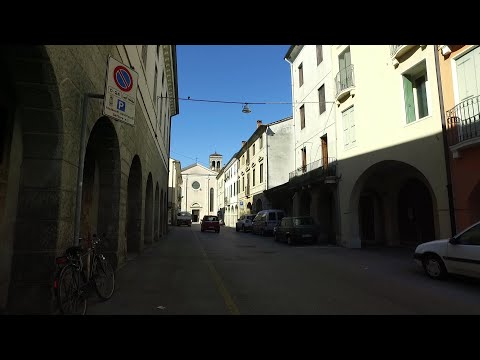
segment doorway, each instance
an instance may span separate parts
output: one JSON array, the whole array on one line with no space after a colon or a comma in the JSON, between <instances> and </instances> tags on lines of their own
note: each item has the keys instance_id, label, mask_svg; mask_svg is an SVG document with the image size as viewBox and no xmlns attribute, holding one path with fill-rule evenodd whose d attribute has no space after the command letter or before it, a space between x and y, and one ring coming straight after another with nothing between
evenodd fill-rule
<instances>
[{"instance_id":1,"label":"doorway","mask_svg":"<svg viewBox=\"0 0 480 360\"><path fill-rule=\"evenodd\" d=\"M199 222L199 210L192 210L192 222Z\"/></svg>"}]
</instances>

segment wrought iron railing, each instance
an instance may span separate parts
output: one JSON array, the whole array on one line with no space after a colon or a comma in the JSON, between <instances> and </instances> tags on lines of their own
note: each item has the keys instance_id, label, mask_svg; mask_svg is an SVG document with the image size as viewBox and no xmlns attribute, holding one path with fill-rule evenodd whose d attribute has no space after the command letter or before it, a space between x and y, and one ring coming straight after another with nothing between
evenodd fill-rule
<instances>
[{"instance_id":1,"label":"wrought iron railing","mask_svg":"<svg viewBox=\"0 0 480 360\"><path fill-rule=\"evenodd\" d=\"M455 145L461 142L480 136L480 95L479 95L463 101L451 109L446 111L447 123L447 140L449 146Z\"/></svg>"},{"instance_id":2,"label":"wrought iron railing","mask_svg":"<svg viewBox=\"0 0 480 360\"><path fill-rule=\"evenodd\" d=\"M392 57L393 57L402 46L405 46L403 45L390 45L390 53Z\"/></svg>"},{"instance_id":3,"label":"wrought iron railing","mask_svg":"<svg viewBox=\"0 0 480 360\"><path fill-rule=\"evenodd\" d=\"M336 95L337 95L344 90L354 86L355 85L354 80L354 68L353 64L345 68L340 70L337 74L336 77Z\"/></svg>"},{"instance_id":4,"label":"wrought iron railing","mask_svg":"<svg viewBox=\"0 0 480 360\"><path fill-rule=\"evenodd\" d=\"M335 158L329 157L327 161L324 164L324 159L321 159L308 164L303 166L298 167L297 169L289 174L289 180L296 177L301 176L313 170L317 169L321 169L321 176L332 176L336 175L336 162L337 162Z\"/></svg>"}]
</instances>

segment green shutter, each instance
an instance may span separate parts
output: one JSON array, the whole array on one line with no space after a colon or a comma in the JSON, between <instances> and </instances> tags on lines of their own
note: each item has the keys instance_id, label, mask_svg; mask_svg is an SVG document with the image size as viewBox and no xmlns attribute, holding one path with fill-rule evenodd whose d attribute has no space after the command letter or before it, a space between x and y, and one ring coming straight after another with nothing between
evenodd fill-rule
<instances>
[{"instance_id":1,"label":"green shutter","mask_svg":"<svg viewBox=\"0 0 480 360\"><path fill-rule=\"evenodd\" d=\"M412 83L407 77L403 76L403 86L404 90L405 106L406 117L407 123L410 123L416 120L415 111L413 93L413 85Z\"/></svg>"}]
</instances>

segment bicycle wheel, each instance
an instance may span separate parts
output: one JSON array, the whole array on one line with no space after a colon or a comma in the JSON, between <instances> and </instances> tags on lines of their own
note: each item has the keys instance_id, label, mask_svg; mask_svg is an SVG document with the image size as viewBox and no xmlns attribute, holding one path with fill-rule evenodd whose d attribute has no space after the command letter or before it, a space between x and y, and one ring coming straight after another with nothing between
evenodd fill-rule
<instances>
[{"instance_id":1,"label":"bicycle wheel","mask_svg":"<svg viewBox=\"0 0 480 360\"><path fill-rule=\"evenodd\" d=\"M58 281L58 285L56 290L56 294L58 305L62 314L69 315L85 315L87 308L87 298L84 290L83 283L84 283L81 278L81 274L73 265L68 265L61 270Z\"/></svg>"},{"instance_id":2,"label":"bicycle wheel","mask_svg":"<svg viewBox=\"0 0 480 360\"><path fill-rule=\"evenodd\" d=\"M101 299L106 300L110 299L112 297L115 287L115 273L111 265L106 258L102 255L97 255L96 260L96 264L93 276L94 276L95 288L98 295Z\"/></svg>"}]
</instances>

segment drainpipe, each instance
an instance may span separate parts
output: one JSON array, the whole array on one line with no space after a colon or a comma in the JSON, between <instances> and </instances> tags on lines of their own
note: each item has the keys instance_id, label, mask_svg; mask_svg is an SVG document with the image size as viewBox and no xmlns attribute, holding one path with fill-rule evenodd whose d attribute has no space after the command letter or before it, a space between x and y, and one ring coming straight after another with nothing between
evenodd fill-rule
<instances>
[{"instance_id":1,"label":"drainpipe","mask_svg":"<svg viewBox=\"0 0 480 360\"><path fill-rule=\"evenodd\" d=\"M442 133L444 149L444 155L446 167L447 183L447 187L449 207L449 212L451 227L451 236L455 236L456 232L455 209L454 207L453 194L451 179L450 159L449 152L446 129L445 111L444 108L443 93L441 83L441 76L439 64L439 56L438 54L439 50L438 45L434 45L435 61L436 68L437 82L439 97L440 108L442 127Z\"/></svg>"},{"instance_id":2,"label":"drainpipe","mask_svg":"<svg viewBox=\"0 0 480 360\"><path fill-rule=\"evenodd\" d=\"M82 194L83 182L84 162L86 150L86 135L87 123L88 103L88 99L92 98L97 99L104 99L104 94L99 94L85 93L82 98L82 119L80 139L80 144L79 163L77 177L77 182L76 203L75 212L74 235L74 247L79 245L81 209Z\"/></svg>"}]
</instances>

